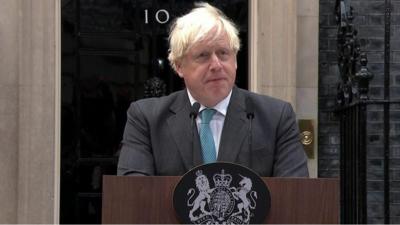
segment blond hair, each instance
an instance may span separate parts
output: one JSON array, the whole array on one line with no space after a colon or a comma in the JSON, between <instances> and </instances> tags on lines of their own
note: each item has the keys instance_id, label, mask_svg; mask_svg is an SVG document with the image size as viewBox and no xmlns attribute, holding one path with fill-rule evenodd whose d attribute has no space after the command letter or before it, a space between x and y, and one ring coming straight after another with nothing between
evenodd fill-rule
<instances>
[{"instance_id":1,"label":"blond hair","mask_svg":"<svg viewBox=\"0 0 400 225\"><path fill-rule=\"evenodd\" d=\"M220 10L207 3L196 3L196 8L192 9L189 13L175 20L171 27L169 37L169 44L170 46L168 59L173 69L176 70L176 64L188 51L195 43L204 40L213 29L217 31L213 34L211 41L219 37L221 34L226 33L228 37L230 47L231 47L235 54L240 50L240 41L238 35L238 30L233 22L228 19Z\"/></svg>"}]
</instances>

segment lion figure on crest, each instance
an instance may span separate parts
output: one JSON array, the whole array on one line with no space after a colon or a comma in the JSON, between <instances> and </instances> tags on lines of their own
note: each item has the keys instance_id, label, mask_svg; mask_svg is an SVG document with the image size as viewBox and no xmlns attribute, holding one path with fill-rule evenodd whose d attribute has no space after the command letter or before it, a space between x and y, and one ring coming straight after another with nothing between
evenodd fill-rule
<instances>
[{"instance_id":1,"label":"lion figure on crest","mask_svg":"<svg viewBox=\"0 0 400 225\"><path fill-rule=\"evenodd\" d=\"M232 193L235 199L242 201L238 204L237 205L238 211L232 214L232 216L240 215L244 213L245 213L246 218L247 219L243 221L248 224L250 217L250 209L255 209L256 204L255 199L257 199L257 194L255 191L251 191L252 186L252 182L249 178L239 175L243 178L242 179L239 183L240 187L237 189L239 190ZM250 191L250 196L251 201L250 203L249 198L247 198L247 195Z\"/></svg>"},{"instance_id":2,"label":"lion figure on crest","mask_svg":"<svg viewBox=\"0 0 400 225\"><path fill-rule=\"evenodd\" d=\"M191 221L197 220L200 217L206 215L210 215L212 214L205 209L206 203L209 203L211 199L210 193L211 193L213 189L210 189L209 181L205 175L203 175L201 171L199 171L195 174L197 174L196 182L196 186L199 192L198 196L197 196L193 202L191 202L192 199L195 193L195 189L193 188L189 189L187 195L191 197L187 200L187 205L191 207L192 206L193 206L189 214ZM200 209L201 213L197 217L193 215L200 207Z\"/></svg>"}]
</instances>

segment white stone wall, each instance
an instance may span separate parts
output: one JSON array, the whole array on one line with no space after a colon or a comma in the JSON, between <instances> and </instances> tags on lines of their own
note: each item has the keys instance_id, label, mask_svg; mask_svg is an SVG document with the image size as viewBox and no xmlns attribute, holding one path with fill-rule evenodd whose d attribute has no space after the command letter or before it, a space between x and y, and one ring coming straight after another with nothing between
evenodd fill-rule
<instances>
[{"instance_id":1,"label":"white stone wall","mask_svg":"<svg viewBox=\"0 0 400 225\"><path fill-rule=\"evenodd\" d=\"M0 181L0 223L53 223L58 221L59 157L59 116L60 52L58 48L60 44L59 34L60 20L60 0L0 0L0 45L2 55L0 63L0 132Z\"/></svg>"},{"instance_id":2,"label":"white stone wall","mask_svg":"<svg viewBox=\"0 0 400 225\"><path fill-rule=\"evenodd\" d=\"M319 20L319 0L298 0L297 7L297 53L296 60L297 64L296 97L296 114L299 119L311 119L314 123L314 140L313 144L314 148L314 159L309 159L308 164L311 177L318 177L318 116L318 64Z\"/></svg>"},{"instance_id":3,"label":"white stone wall","mask_svg":"<svg viewBox=\"0 0 400 225\"><path fill-rule=\"evenodd\" d=\"M19 16L18 1L8 0L0 0L0 54L2 55L0 58L0 182L0 223L13 223L17 222L17 195L18 183L16 178L18 177L18 131L19 89L18 83L19 79L18 68L19 70L18 56L18 51L19 37L18 32Z\"/></svg>"}]
</instances>

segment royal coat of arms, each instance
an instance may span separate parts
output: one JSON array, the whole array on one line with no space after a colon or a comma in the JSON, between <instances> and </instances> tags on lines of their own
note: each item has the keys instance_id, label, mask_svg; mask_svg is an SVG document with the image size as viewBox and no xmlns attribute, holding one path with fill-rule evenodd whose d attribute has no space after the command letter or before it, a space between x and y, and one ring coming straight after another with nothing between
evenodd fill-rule
<instances>
[{"instance_id":1,"label":"royal coat of arms","mask_svg":"<svg viewBox=\"0 0 400 225\"><path fill-rule=\"evenodd\" d=\"M240 175L238 186L231 186L232 178L232 174L226 174L224 170L212 176L213 184L213 188L210 184L208 177L203 174L202 170L197 170L196 173L195 184L195 188L190 188L187 192L187 206L191 207L188 216L193 224L249 224L250 220L253 215L253 211L256 207L257 192L252 189L253 183L250 178Z\"/></svg>"}]
</instances>

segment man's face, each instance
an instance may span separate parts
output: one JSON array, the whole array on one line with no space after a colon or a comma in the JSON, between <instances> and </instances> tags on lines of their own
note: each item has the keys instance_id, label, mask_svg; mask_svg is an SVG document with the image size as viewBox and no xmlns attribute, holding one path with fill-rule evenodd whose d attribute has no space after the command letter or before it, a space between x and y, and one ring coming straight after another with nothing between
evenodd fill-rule
<instances>
[{"instance_id":1,"label":"man's face","mask_svg":"<svg viewBox=\"0 0 400 225\"><path fill-rule=\"evenodd\" d=\"M230 48L227 35L223 32L218 38L213 41L209 40L213 37L204 38L206 39L197 43L189 49L189 50L177 64L177 71L180 77L184 79L186 87L188 88L192 96L200 103L208 107L214 106L225 98L229 93L233 87L236 75L237 64L236 59L236 53Z\"/></svg>"}]
</instances>

